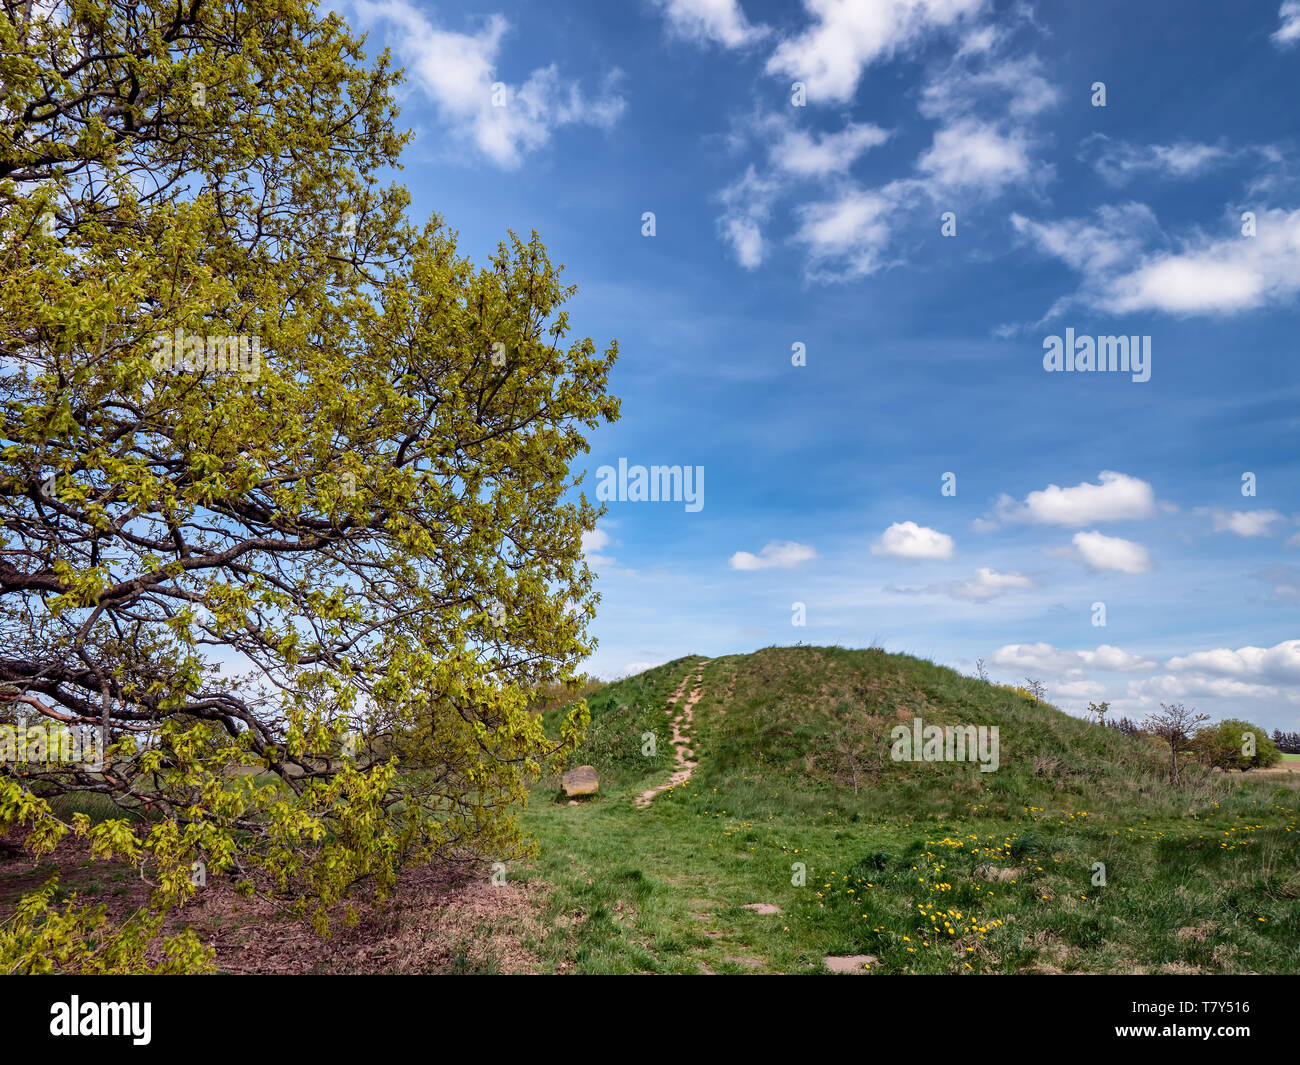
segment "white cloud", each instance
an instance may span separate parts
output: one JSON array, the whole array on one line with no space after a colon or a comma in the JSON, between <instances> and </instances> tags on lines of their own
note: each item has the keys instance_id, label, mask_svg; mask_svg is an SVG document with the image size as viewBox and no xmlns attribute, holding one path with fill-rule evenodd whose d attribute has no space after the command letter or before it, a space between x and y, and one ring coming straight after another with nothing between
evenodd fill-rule
<instances>
[{"instance_id":1,"label":"white cloud","mask_svg":"<svg viewBox=\"0 0 1300 1065\"><path fill-rule=\"evenodd\" d=\"M1001 495L993 512L1000 521L1069 526L1077 526L1106 521L1147 519L1154 515L1156 507L1152 486L1143 480L1113 471L1101 471L1098 484L1086 483L1064 488L1050 483L1046 489L1029 492L1022 504L1017 504L1009 495ZM985 517L980 527L996 524Z\"/></svg>"},{"instance_id":2,"label":"white cloud","mask_svg":"<svg viewBox=\"0 0 1300 1065\"><path fill-rule=\"evenodd\" d=\"M796 211L800 226L793 239L808 249L808 269L810 276L831 280L849 280L870 274L883 267L890 238L889 222L897 204L896 185L881 190L845 189L835 199L803 205Z\"/></svg>"},{"instance_id":3,"label":"white cloud","mask_svg":"<svg viewBox=\"0 0 1300 1065\"><path fill-rule=\"evenodd\" d=\"M586 100L576 82L563 81L554 65L535 69L521 85L506 85L505 106L493 106L493 85L504 81L496 72L497 55L510 24L495 13L477 33L462 33L439 28L408 0L353 0L352 5L361 21L372 24L384 23L391 29L392 46L405 63L413 80L432 100L454 139L472 146L501 167L512 170L521 165L526 154L545 145L557 127L572 124L612 127L624 109L624 100L608 90L597 100Z\"/></svg>"},{"instance_id":4,"label":"white cloud","mask_svg":"<svg viewBox=\"0 0 1300 1065\"><path fill-rule=\"evenodd\" d=\"M795 181L825 179L841 175L866 151L883 143L889 136L888 132L872 124L848 123L842 130L812 134L796 127L783 115L770 115L752 122L750 131L768 140L768 164L761 169L750 163L744 174L721 191L717 198L725 210L718 219L719 233L742 267L749 270L757 268L766 259L768 248L764 233L775 203ZM816 244L819 236L811 231L807 243Z\"/></svg>"},{"instance_id":5,"label":"white cloud","mask_svg":"<svg viewBox=\"0 0 1300 1065\"><path fill-rule=\"evenodd\" d=\"M1002 134L994 125L972 119L963 119L936 132L931 146L918 160L918 168L945 189L975 187L994 194L1006 185L1025 180L1031 175L1032 167L1024 134L1018 131Z\"/></svg>"},{"instance_id":6,"label":"white cloud","mask_svg":"<svg viewBox=\"0 0 1300 1065\"><path fill-rule=\"evenodd\" d=\"M1105 685L1095 681L1072 680L1053 685L1051 694L1054 700L1061 700L1066 699L1098 701L1108 691Z\"/></svg>"},{"instance_id":7,"label":"white cloud","mask_svg":"<svg viewBox=\"0 0 1300 1065\"><path fill-rule=\"evenodd\" d=\"M1185 179L1201 175L1220 163L1230 160L1234 155L1223 147L1194 142L1178 142L1168 145L1135 145L1129 142L1115 140L1097 132L1081 143L1080 159L1093 155L1093 167L1100 176L1111 185L1120 187L1139 174L1151 174L1159 177Z\"/></svg>"},{"instance_id":8,"label":"white cloud","mask_svg":"<svg viewBox=\"0 0 1300 1065\"><path fill-rule=\"evenodd\" d=\"M1099 210L1095 222L1076 219L1040 224L1012 214L1013 226L1046 253L1060 259L1082 274L1081 287L1071 299L1058 302L1049 315L1076 301L1106 311L1125 313L1154 310L1174 314L1227 314L1291 300L1300 290L1300 212L1275 209L1256 211L1256 237L1242 236L1240 218L1230 215L1231 235L1217 239L1198 233L1186 238L1176 250L1145 250L1154 216L1140 204Z\"/></svg>"},{"instance_id":9,"label":"white cloud","mask_svg":"<svg viewBox=\"0 0 1300 1065\"><path fill-rule=\"evenodd\" d=\"M946 559L952 556L954 545L953 538L931 528L923 527L912 521L891 524L878 541L871 548L872 553L902 559Z\"/></svg>"},{"instance_id":10,"label":"white cloud","mask_svg":"<svg viewBox=\"0 0 1300 1065\"><path fill-rule=\"evenodd\" d=\"M724 212L717 221L724 242L730 245L737 260L743 268L751 270L762 264L766 251L762 228L770 217L773 204L779 192L779 184L759 174L751 164L746 170L745 174L723 190L717 197L724 207Z\"/></svg>"},{"instance_id":11,"label":"white cloud","mask_svg":"<svg viewBox=\"0 0 1300 1065\"><path fill-rule=\"evenodd\" d=\"M1277 45L1284 47L1292 45L1300 40L1300 0L1284 0L1279 10L1280 26L1272 35L1272 39Z\"/></svg>"},{"instance_id":12,"label":"white cloud","mask_svg":"<svg viewBox=\"0 0 1300 1065\"><path fill-rule=\"evenodd\" d=\"M934 586L928 590L944 592L956 598L983 602L997 597L1010 590L1034 588L1035 584L1034 580L1028 576L1017 572L999 573L987 567L979 567L976 572L976 576L969 580Z\"/></svg>"},{"instance_id":13,"label":"white cloud","mask_svg":"<svg viewBox=\"0 0 1300 1065\"><path fill-rule=\"evenodd\" d=\"M892 0L871 4L847 0L804 0L817 21L807 32L781 43L767 64L769 73L786 73L807 86L810 100L850 101L864 69L873 62L905 49L936 29L965 30L960 49L946 67L931 73L919 103L922 116L940 121L910 174L872 188L847 181L851 167L865 151L884 143L890 134L876 126L850 122L838 131L817 133L795 127L788 117L773 115L752 124L769 143L765 172L749 172L722 193L728 209L719 220L720 233L743 267L754 269L767 257L766 227L778 200L797 191L801 182L821 181L822 190L790 209L797 227L791 242L806 249L805 276L811 281L854 281L897 263L896 220L909 210L953 202L951 197L994 196L1017 184L1038 188L1052 175L1052 167L1035 159L1028 121L1057 102L1061 94L1043 77L1041 62L1033 55L1010 58L998 54L1012 30L978 26L968 19L985 8L984 0ZM1009 23L1033 22L1025 9L1008 12Z\"/></svg>"},{"instance_id":14,"label":"white cloud","mask_svg":"<svg viewBox=\"0 0 1300 1065\"><path fill-rule=\"evenodd\" d=\"M1300 685L1300 638L1282 642L1270 648L1247 646L1234 650L1222 648L1171 658L1165 666L1172 672L1190 672L1254 682Z\"/></svg>"},{"instance_id":15,"label":"white cloud","mask_svg":"<svg viewBox=\"0 0 1300 1065\"><path fill-rule=\"evenodd\" d=\"M1154 214L1144 204L1130 203L1118 206L1106 205L1097 210L1095 223L1077 219L1051 223L1038 223L1014 212L1009 218L1018 233L1029 238L1045 253L1059 259L1075 270L1090 275L1101 275L1137 257L1148 234L1159 229Z\"/></svg>"},{"instance_id":16,"label":"white cloud","mask_svg":"<svg viewBox=\"0 0 1300 1065\"><path fill-rule=\"evenodd\" d=\"M1151 569L1150 555L1146 547L1133 541L1108 536L1095 531L1077 532L1071 540L1078 558L1095 571L1115 571L1131 574L1145 573Z\"/></svg>"},{"instance_id":17,"label":"white cloud","mask_svg":"<svg viewBox=\"0 0 1300 1065\"><path fill-rule=\"evenodd\" d=\"M886 2L858 2L854 0L804 0L805 7L815 22L799 36L782 41L768 61L766 71L806 83L810 103L850 101L866 68L879 59L886 59L918 42L924 35L950 26L981 11L985 0L890 0Z\"/></svg>"},{"instance_id":18,"label":"white cloud","mask_svg":"<svg viewBox=\"0 0 1300 1065\"><path fill-rule=\"evenodd\" d=\"M1085 651L1079 652L1083 665L1094 669L1118 672L1137 672L1154 668L1155 661L1125 651L1113 645L1100 645L1093 651Z\"/></svg>"},{"instance_id":19,"label":"white cloud","mask_svg":"<svg viewBox=\"0 0 1300 1065\"><path fill-rule=\"evenodd\" d=\"M1182 702L1193 698L1208 697L1232 700L1249 698L1277 700L1288 697L1279 689L1272 686L1248 683L1227 678L1217 678L1194 674L1181 676L1162 674L1130 682L1128 686L1129 697L1168 702Z\"/></svg>"},{"instance_id":20,"label":"white cloud","mask_svg":"<svg viewBox=\"0 0 1300 1065\"><path fill-rule=\"evenodd\" d=\"M1042 76L1042 62L1034 54L1011 58L992 58L993 39L976 34L970 35L953 62L937 76L931 79L921 92L920 111L928 117L949 120L974 112L987 113L993 105L1004 108L1010 117L1021 120L1035 116L1058 104L1060 92ZM976 57L984 64L977 68L972 66L971 57Z\"/></svg>"},{"instance_id":21,"label":"white cloud","mask_svg":"<svg viewBox=\"0 0 1300 1065\"><path fill-rule=\"evenodd\" d=\"M750 571L775 568L782 569L792 568L817 557L816 552L811 546L789 541L771 541L763 547L758 555L743 551L734 553L729 560L733 570Z\"/></svg>"},{"instance_id":22,"label":"white cloud","mask_svg":"<svg viewBox=\"0 0 1300 1065\"><path fill-rule=\"evenodd\" d=\"M598 527L588 531L584 531L581 535L581 547L584 554L599 551L609 544L610 540L609 534L604 530Z\"/></svg>"},{"instance_id":23,"label":"white cloud","mask_svg":"<svg viewBox=\"0 0 1300 1065\"><path fill-rule=\"evenodd\" d=\"M1143 672L1156 668L1156 661L1123 650L1113 645L1100 645L1094 650L1073 651L1057 648L1050 644L1041 642L1033 644L1015 644L1003 646L992 655L993 664L1007 668L1064 674L1074 674L1083 669L1112 672Z\"/></svg>"},{"instance_id":24,"label":"white cloud","mask_svg":"<svg viewBox=\"0 0 1300 1065\"><path fill-rule=\"evenodd\" d=\"M1282 514L1273 510L1229 511L1219 508L1197 508L1195 513L1202 516L1208 515L1212 518L1214 532L1229 531L1244 538L1250 538L1271 535L1273 524L1287 520Z\"/></svg>"},{"instance_id":25,"label":"white cloud","mask_svg":"<svg viewBox=\"0 0 1300 1065\"><path fill-rule=\"evenodd\" d=\"M658 4L663 10L671 31L676 35L700 44L717 43L729 48L737 48L759 41L770 32L767 26L749 24L737 0L658 0Z\"/></svg>"},{"instance_id":26,"label":"white cloud","mask_svg":"<svg viewBox=\"0 0 1300 1065\"><path fill-rule=\"evenodd\" d=\"M600 569L607 569L618 565L615 559L602 553L611 542L610 534L599 526L592 530L583 532L581 536L581 547L586 563L591 566Z\"/></svg>"},{"instance_id":27,"label":"white cloud","mask_svg":"<svg viewBox=\"0 0 1300 1065\"><path fill-rule=\"evenodd\" d=\"M888 139L889 133L876 125L850 122L842 130L824 133L815 137L800 129L789 127L771 149L771 160L776 167L790 174L802 177L823 177L844 173L866 150L884 143Z\"/></svg>"},{"instance_id":28,"label":"white cloud","mask_svg":"<svg viewBox=\"0 0 1300 1065\"><path fill-rule=\"evenodd\" d=\"M991 664L1021 676L1030 675L1046 679L1052 699L1097 700L1104 696L1122 701L1112 712L1140 715L1160 702L1184 702L1208 700L1217 717L1241 713L1232 703L1243 698L1280 703L1300 704L1300 640L1291 640L1269 648L1244 647L1237 650L1222 648L1169 659L1163 666L1164 671L1129 681L1123 695L1112 694L1109 687L1091 675L1101 673L1147 673L1161 668L1158 661L1105 644L1092 651L1069 651L1045 643L1005 645L990 657Z\"/></svg>"}]
</instances>

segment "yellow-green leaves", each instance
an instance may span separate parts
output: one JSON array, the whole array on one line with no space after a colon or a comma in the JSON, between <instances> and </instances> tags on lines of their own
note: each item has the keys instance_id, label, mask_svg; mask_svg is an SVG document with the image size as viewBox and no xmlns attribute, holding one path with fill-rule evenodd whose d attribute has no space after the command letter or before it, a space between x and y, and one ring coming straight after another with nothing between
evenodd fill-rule
<instances>
[{"instance_id":1,"label":"yellow-green leaves","mask_svg":"<svg viewBox=\"0 0 1300 1065\"><path fill-rule=\"evenodd\" d=\"M182 10L163 0L125 6L79 3L35 38L0 20L0 106L14 118L0 144L0 544L0 673L78 728L107 727L114 746L102 768L38 766L41 795L96 790L143 819L61 820L0 767L0 822L24 826L31 848L51 848L72 829L103 859L137 863L152 885L157 914L199 891L191 867L291 901L320 928L358 885L388 891L402 866L447 853L526 854L512 814L541 763L576 746L586 717L577 707L553 743L527 708L536 689L569 679L594 647L585 627L597 600L580 542L599 514L572 491L571 466L586 449L586 431L619 415L606 384L617 352L571 336L564 304L572 295L538 237L509 235L483 268L469 262L440 218L412 225L405 188L381 185L407 137L396 130L388 56L368 65L344 22L303 0L218 0ZM34 904L0 957L31 959L42 942L61 969L135 964L158 923L142 920L114 947L96 911ZM193 943L175 941L167 965L201 964ZM67 946L79 927L97 944L85 951Z\"/></svg>"}]
</instances>

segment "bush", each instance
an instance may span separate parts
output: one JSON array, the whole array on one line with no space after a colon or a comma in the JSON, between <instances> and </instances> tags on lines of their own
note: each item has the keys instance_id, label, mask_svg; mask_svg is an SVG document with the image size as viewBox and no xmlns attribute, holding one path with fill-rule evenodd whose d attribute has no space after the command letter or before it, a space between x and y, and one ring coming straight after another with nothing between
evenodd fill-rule
<instances>
[{"instance_id":1,"label":"bush","mask_svg":"<svg viewBox=\"0 0 1300 1065\"><path fill-rule=\"evenodd\" d=\"M1281 752L1265 730L1248 722L1237 719L1227 719L1199 731L1193 742L1193 754L1204 765L1229 771L1235 769L1244 771L1251 768L1265 768L1281 761ZM1253 754L1244 753L1253 747Z\"/></svg>"}]
</instances>

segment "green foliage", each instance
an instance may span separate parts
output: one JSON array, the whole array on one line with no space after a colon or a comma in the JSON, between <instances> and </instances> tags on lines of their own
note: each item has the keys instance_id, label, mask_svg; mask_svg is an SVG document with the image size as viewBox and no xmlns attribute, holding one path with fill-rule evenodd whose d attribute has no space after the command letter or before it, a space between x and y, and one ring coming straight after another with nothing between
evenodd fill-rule
<instances>
[{"instance_id":1,"label":"green foliage","mask_svg":"<svg viewBox=\"0 0 1300 1065\"><path fill-rule=\"evenodd\" d=\"M1227 770L1246 770L1252 768L1266 768L1282 761L1281 752L1265 730L1248 722L1237 719L1226 719L1215 724L1204 727L1197 732L1192 744L1193 754L1207 766Z\"/></svg>"},{"instance_id":2,"label":"green foliage","mask_svg":"<svg viewBox=\"0 0 1300 1065\"><path fill-rule=\"evenodd\" d=\"M570 464L587 449L585 432L619 414L605 383L617 350L569 338L566 286L538 238L509 235L484 268L473 267L440 219L409 224L405 188L379 184L404 145L391 95L399 79L385 53L369 66L343 20L303 0L223 0L195 5L84 0L55 20L26 5L5 3L0 35L0 708L107 730L113 745L102 768L55 763L0 770L0 826L25 825L29 848L44 850L78 826L56 817L45 798L86 793L109 797L123 813L89 830L99 849L142 863L161 914L188 894L191 863L287 901L323 931L329 909L361 883L385 893L402 866L457 847L505 858L529 850L512 813L547 760L564 757L580 740L587 709L575 704L552 739L528 708L537 689L567 682L594 645L586 630L597 600L579 542L599 514L584 498L570 503ZM26 965L33 935L83 929L90 955L47 944L61 969L136 966L137 946L111 947L94 912L33 905L11 930L0 964Z\"/></svg>"}]
</instances>

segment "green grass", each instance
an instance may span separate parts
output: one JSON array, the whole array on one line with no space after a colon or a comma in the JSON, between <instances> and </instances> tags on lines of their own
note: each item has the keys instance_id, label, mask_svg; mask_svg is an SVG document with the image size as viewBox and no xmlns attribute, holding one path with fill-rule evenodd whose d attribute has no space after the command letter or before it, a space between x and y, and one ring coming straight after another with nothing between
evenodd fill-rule
<instances>
[{"instance_id":1,"label":"green grass","mask_svg":"<svg viewBox=\"0 0 1300 1065\"><path fill-rule=\"evenodd\" d=\"M1294 753L1282 753L1281 756L1282 760L1286 762L1300 762L1300 754Z\"/></svg>"},{"instance_id":2,"label":"green grass","mask_svg":"<svg viewBox=\"0 0 1300 1065\"><path fill-rule=\"evenodd\" d=\"M540 856L526 874L549 885L548 919L556 930L539 947L547 968L596 973L819 972L827 954L874 954L874 972L1300 972L1300 805L1293 781L1187 771L1181 789L1167 786L1159 749L912 657L802 646L714 660L705 665L705 696L696 708L698 767L692 780L637 811L631 797L667 776L671 755L664 702L699 661L686 658L606 688L591 699L593 728L572 764L591 763L602 773L601 794L577 807L555 802L555 781L541 783L523 821L540 843ZM998 724L1002 768L983 775L971 764L881 762L869 741L856 752L858 793L852 793L853 770L831 739L837 731L872 737L915 714L932 723ZM642 757L641 734L658 731L658 759ZM777 904L783 914L763 917L742 908L753 901ZM792 883L798 862L807 870L803 887ZM1094 884L1098 861L1105 864L1106 886Z\"/></svg>"}]
</instances>

